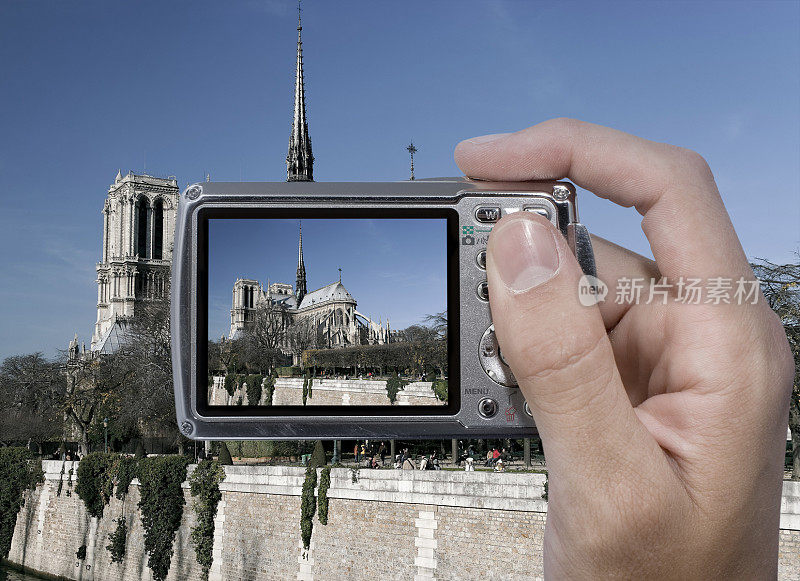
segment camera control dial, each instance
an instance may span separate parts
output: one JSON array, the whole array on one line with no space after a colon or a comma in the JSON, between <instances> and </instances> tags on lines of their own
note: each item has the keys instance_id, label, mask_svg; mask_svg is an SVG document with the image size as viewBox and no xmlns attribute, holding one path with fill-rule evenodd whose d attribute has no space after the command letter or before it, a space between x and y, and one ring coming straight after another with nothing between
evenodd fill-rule
<instances>
[{"instance_id":1,"label":"camera control dial","mask_svg":"<svg viewBox=\"0 0 800 581\"><path fill-rule=\"evenodd\" d=\"M518 385L513 373L503 357L495 334L493 323L484 333L479 344L479 358L482 366L487 375L494 381L499 384L508 387L517 387Z\"/></svg>"}]
</instances>

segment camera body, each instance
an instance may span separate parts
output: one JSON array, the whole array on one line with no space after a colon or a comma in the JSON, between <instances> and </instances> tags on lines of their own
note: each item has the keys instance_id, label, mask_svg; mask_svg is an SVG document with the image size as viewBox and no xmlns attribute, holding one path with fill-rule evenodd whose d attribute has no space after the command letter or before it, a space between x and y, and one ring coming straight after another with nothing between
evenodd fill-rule
<instances>
[{"instance_id":1,"label":"camera body","mask_svg":"<svg viewBox=\"0 0 800 581\"><path fill-rule=\"evenodd\" d=\"M174 383L178 423L183 434L193 439L325 439L526 437L536 433L533 418L497 345L491 318L486 279L486 246L492 227L503 215L528 210L546 217L564 235L586 274L596 275L589 233L578 220L574 185L562 181L495 183L452 178L388 183L204 183L192 185L181 195L176 221L173 255L171 319ZM393 321L423 310L429 304L444 306L436 328L417 323L400 330L362 314L363 305L390 310ZM246 344L250 354L270 354L269 377L231 373L234 351ZM307 293L306 263L311 274L336 267L324 253L340 247L337 261L352 264L343 283L341 266L338 281ZM295 284L259 283L232 273L268 275L268 270L288 277L287 253L298 259ZM229 335L214 344L212 327L228 315L220 300L233 284ZM294 246L294 235L283 235L300 224L299 253ZM378 270L372 255L384 251L397 258L381 260ZM227 355L226 365L209 356L211 348ZM351 294L343 285L351 280L360 290ZM270 346L268 329L274 329L274 342ZM411 289L405 294L395 294L401 287Z\"/></svg>"}]
</instances>

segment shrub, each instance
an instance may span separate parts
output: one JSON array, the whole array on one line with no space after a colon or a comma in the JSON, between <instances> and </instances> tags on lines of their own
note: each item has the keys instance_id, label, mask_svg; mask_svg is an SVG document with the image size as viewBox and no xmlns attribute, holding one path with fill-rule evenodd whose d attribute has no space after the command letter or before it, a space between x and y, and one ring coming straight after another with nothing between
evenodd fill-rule
<instances>
[{"instance_id":1,"label":"shrub","mask_svg":"<svg viewBox=\"0 0 800 581\"><path fill-rule=\"evenodd\" d=\"M404 380L399 377L397 373L394 373L387 381L387 394L390 401L393 405L396 402L397 394L404 386L408 384L408 381Z\"/></svg>"},{"instance_id":2,"label":"shrub","mask_svg":"<svg viewBox=\"0 0 800 581\"><path fill-rule=\"evenodd\" d=\"M220 450L219 454L218 459L219 464L224 465L233 465L233 463L230 452L225 442L220 442Z\"/></svg>"},{"instance_id":3,"label":"shrub","mask_svg":"<svg viewBox=\"0 0 800 581\"><path fill-rule=\"evenodd\" d=\"M142 459L146 457L147 455L145 449L141 440L139 440L136 447L135 451L135 455L134 457L137 461Z\"/></svg>"},{"instance_id":4,"label":"shrub","mask_svg":"<svg viewBox=\"0 0 800 581\"><path fill-rule=\"evenodd\" d=\"M136 476L136 459L126 456L121 456L116 467L115 474L117 483L115 497L120 500L124 500L129 488L131 482Z\"/></svg>"},{"instance_id":5,"label":"shrub","mask_svg":"<svg viewBox=\"0 0 800 581\"><path fill-rule=\"evenodd\" d=\"M262 395L262 387L263 377L260 375L249 375L247 378L247 389L246 391L249 405L259 405Z\"/></svg>"},{"instance_id":6,"label":"shrub","mask_svg":"<svg viewBox=\"0 0 800 581\"><path fill-rule=\"evenodd\" d=\"M264 385L266 392L264 404L265 405L271 406L272 404L275 383L276 379L274 375L269 375L266 379Z\"/></svg>"},{"instance_id":7,"label":"shrub","mask_svg":"<svg viewBox=\"0 0 800 581\"><path fill-rule=\"evenodd\" d=\"M320 476L318 494L318 519L321 524L327 525L328 519L328 502L327 492L330 486L331 479L330 478L331 466L325 466L322 470Z\"/></svg>"},{"instance_id":8,"label":"shrub","mask_svg":"<svg viewBox=\"0 0 800 581\"><path fill-rule=\"evenodd\" d=\"M104 508L113 493L113 466L116 455L107 453L95 452L82 457L77 472L77 482L75 490L78 495L83 501L90 516L98 518L102 518Z\"/></svg>"},{"instance_id":9,"label":"shrub","mask_svg":"<svg viewBox=\"0 0 800 581\"><path fill-rule=\"evenodd\" d=\"M327 462L324 446L321 440L316 440L314 448L311 458L311 464L314 468L325 466Z\"/></svg>"},{"instance_id":10,"label":"shrub","mask_svg":"<svg viewBox=\"0 0 800 581\"><path fill-rule=\"evenodd\" d=\"M547 474L546 474L543 488L543 492L541 496L541 498L547 501L548 499L548 488L549 478Z\"/></svg>"},{"instance_id":11,"label":"shrub","mask_svg":"<svg viewBox=\"0 0 800 581\"><path fill-rule=\"evenodd\" d=\"M59 483L57 488L56 497L60 497L62 491L63 485L63 479L65 472L65 461L62 461L62 465L61 470L59 476Z\"/></svg>"},{"instance_id":12,"label":"shrub","mask_svg":"<svg viewBox=\"0 0 800 581\"><path fill-rule=\"evenodd\" d=\"M175 535L180 526L185 500L181 484L186 478L186 470L189 460L181 456L159 456L142 460L138 465L139 489L141 498L138 505L141 512L141 518L144 531L144 547L148 557L148 565L152 572L154 581L164 581L169 571Z\"/></svg>"},{"instance_id":13,"label":"shrub","mask_svg":"<svg viewBox=\"0 0 800 581\"><path fill-rule=\"evenodd\" d=\"M302 401L303 405L306 405L307 399L309 395L308 382L308 377L305 377L303 381L302 390Z\"/></svg>"},{"instance_id":14,"label":"shrub","mask_svg":"<svg viewBox=\"0 0 800 581\"><path fill-rule=\"evenodd\" d=\"M192 505L197 517L197 525L192 528L190 538L195 550L197 562L201 566L203 579L207 580L213 557L212 558L214 530L214 520L216 516L218 504L222 497L219 486L225 477L224 468L217 462L206 460L199 463L189 480L191 493L195 500Z\"/></svg>"},{"instance_id":15,"label":"shrub","mask_svg":"<svg viewBox=\"0 0 800 581\"><path fill-rule=\"evenodd\" d=\"M430 372L425 375L425 381L433 383L436 379L436 373L434 372Z\"/></svg>"},{"instance_id":16,"label":"shrub","mask_svg":"<svg viewBox=\"0 0 800 581\"><path fill-rule=\"evenodd\" d=\"M25 448L17 447L0 448L0 558L6 558L9 552L18 512L24 504L24 491L34 488L44 479L40 463L36 461L33 454Z\"/></svg>"},{"instance_id":17,"label":"shrub","mask_svg":"<svg viewBox=\"0 0 800 581\"><path fill-rule=\"evenodd\" d=\"M432 384L432 388L437 398L442 401L447 402L449 393L448 392L448 384L447 380L440 379L436 379Z\"/></svg>"},{"instance_id":18,"label":"shrub","mask_svg":"<svg viewBox=\"0 0 800 581\"><path fill-rule=\"evenodd\" d=\"M228 373L225 377L224 382L224 387L229 396L232 396L235 391L237 387L237 379L236 375L232 373Z\"/></svg>"},{"instance_id":19,"label":"shrub","mask_svg":"<svg viewBox=\"0 0 800 581\"><path fill-rule=\"evenodd\" d=\"M126 550L126 541L127 531L126 520L124 516L121 516L117 521L117 526L114 532L109 537L110 544L105 547L111 554L111 559L113 563L119 563L123 560Z\"/></svg>"},{"instance_id":20,"label":"shrub","mask_svg":"<svg viewBox=\"0 0 800 581\"><path fill-rule=\"evenodd\" d=\"M306 469L306 476L302 487L301 500L301 519L300 524L303 547L307 550L309 549L313 528L313 519L316 509L316 499L314 493L317 482L317 476L316 469L310 462Z\"/></svg>"},{"instance_id":21,"label":"shrub","mask_svg":"<svg viewBox=\"0 0 800 581\"><path fill-rule=\"evenodd\" d=\"M301 370L299 366L286 366L282 367L278 367L276 370L277 377L295 377L301 375Z\"/></svg>"}]
</instances>

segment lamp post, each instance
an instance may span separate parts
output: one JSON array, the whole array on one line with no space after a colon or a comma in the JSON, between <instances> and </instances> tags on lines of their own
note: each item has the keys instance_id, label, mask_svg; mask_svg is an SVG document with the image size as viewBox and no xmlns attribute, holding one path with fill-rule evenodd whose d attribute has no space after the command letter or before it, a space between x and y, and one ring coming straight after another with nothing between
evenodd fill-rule
<instances>
[{"instance_id":1,"label":"lamp post","mask_svg":"<svg viewBox=\"0 0 800 581\"><path fill-rule=\"evenodd\" d=\"M107 453L108 451L108 429L107 431L108 425L108 419L107 417L103 419L104 431L104 452Z\"/></svg>"}]
</instances>

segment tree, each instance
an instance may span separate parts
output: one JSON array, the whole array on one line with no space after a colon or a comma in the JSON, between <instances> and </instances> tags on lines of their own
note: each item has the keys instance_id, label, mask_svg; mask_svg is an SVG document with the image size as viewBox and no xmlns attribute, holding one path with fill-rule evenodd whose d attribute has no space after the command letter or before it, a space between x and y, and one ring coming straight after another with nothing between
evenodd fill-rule
<instances>
[{"instance_id":1,"label":"tree","mask_svg":"<svg viewBox=\"0 0 800 581\"><path fill-rule=\"evenodd\" d=\"M398 332L399 336L403 342L420 343L430 342L436 340L437 336L437 331L433 328L422 325L412 325Z\"/></svg>"},{"instance_id":2,"label":"tree","mask_svg":"<svg viewBox=\"0 0 800 581\"><path fill-rule=\"evenodd\" d=\"M207 367L209 375L213 375L216 372L222 371L224 367L221 356L221 342L216 342L209 340L207 346L208 363Z\"/></svg>"},{"instance_id":3,"label":"tree","mask_svg":"<svg viewBox=\"0 0 800 581\"><path fill-rule=\"evenodd\" d=\"M321 467L327 464L326 454L322 440L316 440L313 452L310 460L312 465L316 468L317 467Z\"/></svg>"},{"instance_id":4,"label":"tree","mask_svg":"<svg viewBox=\"0 0 800 581\"><path fill-rule=\"evenodd\" d=\"M46 359L40 352L27 355L12 356L5 359L0 367L0 441L6 443L19 442L36 443L41 453L41 443L45 441L63 439L63 416L61 405L64 379L59 362Z\"/></svg>"},{"instance_id":5,"label":"tree","mask_svg":"<svg viewBox=\"0 0 800 581\"><path fill-rule=\"evenodd\" d=\"M130 380L134 370L119 353L73 358L66 363L66 380L63 384L64 388L59 395L62 410L72 422L78 433L82 455L89 453L89 432L103 406L111 404L112 399L122 393Z\"/></svg>"},{"instance_id":6,"label":"tree","mask_svg":"<svg viewBox=\"0 0 800 581\"><path fill-rule=\"evenodd\" d=\"M224 465L233 465L232 457L226 443L221 441L220 446L220 450L219 454L218 459L219 464Z\"/></svg>"},{"instance_id":7,"label":"tree","mask_svg":"<svg viewBox=\"0 0 800 581\"><path fill-rule=\"evenodd\" d=\"M276 365L277 361L281 355L281 347L285 345L287 332L290 322L290 317L284 305L268 301L264 301L258 304L253 315L253 319L246 329L244 335L244 340L247 344L248 358L252 363L268 366L266 370L262 366L261 371L271 371Z\"/></svg>"},{"instance_id":8,"label":"tree","mask_svg":"<svg viewBox=\"0 0 800 581\"><path fill-rule=\"evenodd\" d=\"M429 326L429 328L433 329L437 336L436 338L440 340L447 341L448 325L447 310L437 313L428 315L425 317L425 321Z\"/></svg>"},{"instance_id":9,"label":"tree","mask_svg":"<svg viewBox=\"0 0 800 581\"><path fill-rule=\"evenodd\" d=\"M225 340L223 337L218 345L218 351L215 349L209 351L209 358L213 355L218 356L221 369L226 373L236 373L240 367L242 363L244 347L242 340ZM209 366L209 370L213 369Z\"/></svg>"},{"instance_id":10,"label":"tree","mask_svg":"<svg viewBox=\"0 0 800 581\"><path fill-rule=\"evenodd\" d=\"M311 317L303 317L297 319L288 330L288 343L291 350L303 369L304 365L302 355L307 350L317 347L317 329Z\"/></svg>"},{"instance_id":11,"label":"tree","mask_svg":"<svg viewBox=\"0 0 800 581\"><path fill-rule=\"evenodd\" d=\"M126 332L124 344L115 355L119 365L129 370L126 388L117 395L118 404L116 421L136 424L140 429L162 437L171 438L181 449L186 440L180 435L174 409L174 395L171 350L169 304L168 300L152 300L137 305L137 312Z\"/></svg>"},{"instance_id":12,"label":"tree","mask_svg":"<svg viewBox=\"0 0 800 581\"><path fill-rule=\"evenodd\" d=\"M790 406L789 426L792 438L792 452L793 460L792 479L800 480L800 262L781 265L775 264L763 259L759 259L752 265L755 274L760 281L762 291L769 305L781 320L787 335L795 359L795 377Z\"/></svg>"}]
</instances>

